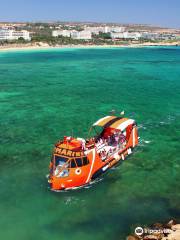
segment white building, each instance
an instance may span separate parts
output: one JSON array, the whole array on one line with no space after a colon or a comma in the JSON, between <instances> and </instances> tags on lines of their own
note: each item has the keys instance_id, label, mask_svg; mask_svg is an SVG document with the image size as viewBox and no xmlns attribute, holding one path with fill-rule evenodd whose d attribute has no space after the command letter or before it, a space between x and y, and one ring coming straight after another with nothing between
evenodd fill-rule
<instances>
[{"instance_id":1,"label":"white building","mask_svg":"<svg viewBox=\"0 0 180 240\"><path fill-rule=\"evenodd\" d=\"M125 27L113 26L100 26L96 27L85 27L84 29L85 31L89 31L94 34L99 34L101 32L105 33L114 32L123 32L125 31Z\"/></svg>"},{"instance_id":2,"label":"white building","mask_svg":"<svg viewBox=\"0 0 180 240\"><path fill-rule=\"evenodd\" d=\"M68 30L55 30L53 31L52 32L52 36L55 37L62 36L66 37L70 37L74 39L83 39L88 40L92 38L91 33L91 31L87 31L83 30L85 31Z\"/></svg>"},{"instance_id":3,"label":"white building","mask_svg":"<svg viewBox=\"0 0 180 240\"><path fill-rule=\"evenodd\" d=\"M124 38L124 34L121 32L111 32L110 35L112 39L119 39Z\"/></svg>"},{"instance_id":4,"label":"white building","mask_svg":"<svg viewBox=\"0 0 180 240\"><path fill-rule=\"evenodd\" d=\"M113 26L112 27L108 27L108 32L112 32L121 33L125 31L125 27Z\"/></svg>"},{"instance_id":5,"label":"white building","mask_svg":"<svg viewBox=\"0 0 180 240\"><path fill-rule=\"evenodd\" d=\"M160 36L158 33L148 32L143 32L142 34L142 38L147 39L148 39L151 40L149 39L154 40L159 39L159 35Z\"/></svg>"},{"instance_id":6,"label":"white building","mask_svg":"<svg viewBox=\"0 0 180 240\"><path fill-rule=\"evenodd\" d=\"M84 29L85 31L89 31L94 34L99 34L99 32L101 32L105 33L106 31L106 27L104 26L99 26L97 27L85 27Z\"/></svg>"},{"instance_id":7,"label":"white building","mask_svg":"<svg viewBox=\"0 0 180 240\"><path fill-rule=\"evenodd\" d=\"M31 40L30 35L30 33L28 31L24 30L20 31L12 31L12 39L17 40L20 38L23 38L25 40Z\"/></svg>"},{"instance_id":8,"label":"white building","mask_svg":"<svg viewBox=\"0 0 180 240\"><path fill-rule=\"evenodd\" d=\"M69 30L56 30L52 31L52 36L55 37L62 36L66 37L70 37L71 35L71 31Z\"/></svg>"},{"instance_id":9,"label":"white building","mask_svg":"<svg viewBox=\"0 0 180 240\"><path fill-rule=\"evenodd\" d=\"M0 40L18 40L19 38L23 38L25 40L29 40L27 41L31 40L30 36L28 31L24 30L18 31L6 29L0 29Z\"/></svg>"},{"instance_id":10,"label":"white building","mask_svg":"<svg viewBox=\"0 0 180 240\"><path fill-rule=\"evenodd\" d=\"M138 32L111 32L110 35L112 39L132 39L137 40L142 37L142 34Z\"/></svg>"},{"instance_id":11,"label":"white building","mask_svg":"<svg viewBox=\"0 0 180 240\"><path fill-rule=\"evenodd\" d=\"M138 32L124 32L123 34L125 39L132 39L137 40L141 38L142 36L142 34Z\"/></svg>"},{"instance_id":12,"label":"white building","mask_svg":"<svg viewBox=\"0 0 180 240\"><path fill-rule=\"evenodd\" d=\"M80 39L89 40L93 37L92 36L90 31L84 31L86 30L82 31L71 31L71 38L76 39Z\"/></svg>"},{"instance_id":13,"label":"white building","mask_svg":"<svg viewBox=\"0 0 180 240\"><path fill-rule=\"evenodd\" d=\"M176 35L175 34L163 33L159 33L153 32L155 33L151 32L143 32L142 34L142 38L150 40L171 40L176 39Z\"/></svg>"}]
</instances>

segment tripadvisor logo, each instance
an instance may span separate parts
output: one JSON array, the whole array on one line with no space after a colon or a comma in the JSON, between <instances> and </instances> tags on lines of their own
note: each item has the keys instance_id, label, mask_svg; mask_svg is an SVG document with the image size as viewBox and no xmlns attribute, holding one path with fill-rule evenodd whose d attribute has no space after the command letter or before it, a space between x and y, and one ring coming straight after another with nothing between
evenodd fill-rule
<instances>
[{"instance_id":1,"label":"tripadvisor logo","mask_svg":"<svg viewBox=\"0 0 180 240\"><path fill-rule=\"evenodd\" d=\"M143 233L144 232L142 227L136 227L135 229L135 233L136 235L141 236Z\"/></svg>"},{"instance_id":2,"label":"tripadvisor logo","mask_svg":"<svg viewBox=\"0 0 180 240\"><path fill-rule=\"evenodd\" d=\"M162 234L167 234L171 233L171 230L169 229L165 229L167 228L163 229L155 229L157 228L153 229L145 228L144 229L141 227L136 227L135 230L135 234L139 236L143 235L144 234L159 234L164 233Z\"/></svg>"}]
</instances>

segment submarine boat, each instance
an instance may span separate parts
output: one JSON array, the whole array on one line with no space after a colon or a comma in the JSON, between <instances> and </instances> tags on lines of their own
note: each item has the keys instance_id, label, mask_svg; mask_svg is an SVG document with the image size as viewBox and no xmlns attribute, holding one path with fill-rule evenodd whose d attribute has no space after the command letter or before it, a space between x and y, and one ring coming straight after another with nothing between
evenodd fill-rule
<instances>
[{"instance_id":1,"label":"submarine boat","mask_svg":"<svg viewBox=\"0 0 180 240\"><path fill-rule=\"evenodd\" d=\"M86 139L69 136L65 136L62 140L58 141L55 145L49 167L50 172L49 174L48 181L50 185L50 189L56 191L72 189L81 187L87 185L104 173L123 160L132 153L134 148L138 145L138 132L135 120L123 117L111 116L107 116L100 119L93 124L90 130L95 132L94 137Z\"/></svg>"}]
</instances>

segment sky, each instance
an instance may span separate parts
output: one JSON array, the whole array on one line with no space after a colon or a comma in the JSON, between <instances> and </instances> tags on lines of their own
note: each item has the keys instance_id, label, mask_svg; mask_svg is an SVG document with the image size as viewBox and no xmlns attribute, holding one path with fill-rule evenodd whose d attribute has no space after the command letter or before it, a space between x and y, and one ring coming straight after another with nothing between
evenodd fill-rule
<instances>
[{"instance_id":1,"label":"sky","mask_svg":"<svg viewBox=\"0 0 180 240\"><path fill-rule=\"evenodd\" d=\"M180 28L180 0L0 0L0 21L29 21L27 22L36 21L76 21L105 22L124 23L145 24L149 24L157 26L167 27Z\"/></svg>"}]
</instances>

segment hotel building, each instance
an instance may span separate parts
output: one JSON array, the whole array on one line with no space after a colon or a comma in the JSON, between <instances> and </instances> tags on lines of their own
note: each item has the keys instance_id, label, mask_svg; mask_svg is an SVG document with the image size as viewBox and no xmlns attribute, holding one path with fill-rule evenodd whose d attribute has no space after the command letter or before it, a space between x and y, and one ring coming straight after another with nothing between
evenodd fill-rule
<instances>
[{"instance_id":1,"label":"hotel building","mask_svg":"<svg viewBox=\"0 0 180 240\"><path fill-rule=\"evenodd\" d=\"M18 31L7 29L0 29L0 41L7 40L18 40L19 38L23 38L25 40L29 40L27 41L31 40L30 36L28 31L24 30Z\"/></svg>"},{"instance_id":2,"label":"hotel building","mask_svg":"<svg viewBox=\"0 0 180 240\"><path fill-rule=\"evenodd\" d=\"M91 33L90 31L85 31L84 29L84 31L68 30L56 30L52 32L52 36L55 37L62 36L66 37L70 37L74 39L81 39L88 40L92 38Z\"/></svg>"},{"instance_id":3,"label":"hotel building","mask_svg":"<svg viewBox=\"0 0 180 240\"><path fill-rule=\"evenodd\" d=\"M52 36L55 37L62 36L66 37L70 37L71 35L71 31L69 30L56 30L52 31Z\"/></svg>"},{"instance_id":4,"label":"hotel building","mask_svg":"<svg viewBox=\"0 0 180 240\"><path fill-rule=\"evenodd\" d=\"M92 39L92 35L90 31L84 31L86 30L82 31L72 31L71 33L71 37L74 39L79 39L88 40Z\"/></svg>"},{"instance_id":5,"label":"hotel building","mask_svg":"<svg viewBox=\"0 0 180 240\"><path fill-rule=\"evenodd\" d=\"M111 32L110 35L112 39L130 39L137 40L142 37L142 34L138 32Z\"/></svg>"}]
</instances>

